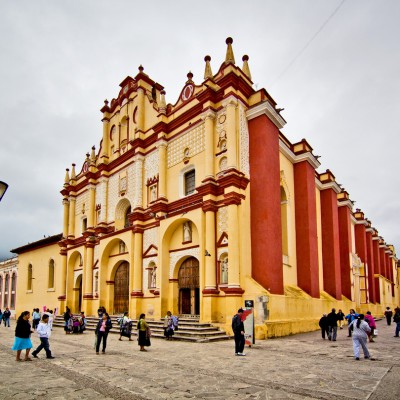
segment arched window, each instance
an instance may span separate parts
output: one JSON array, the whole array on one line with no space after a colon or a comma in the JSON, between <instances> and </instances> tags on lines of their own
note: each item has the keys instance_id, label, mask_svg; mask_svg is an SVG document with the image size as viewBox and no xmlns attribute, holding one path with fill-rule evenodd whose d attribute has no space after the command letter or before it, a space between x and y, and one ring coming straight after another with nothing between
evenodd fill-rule
<instances>
[{"instance_id":1,"label":"arched window","mask_svg":"<svg viewBox=\"0 0 400 400\"><path fill-rule=\"evenodd\" d=\"M282 237L282 252L284 256L288 256L289 254L288 237L288 202L286 193L283 187L281 185L280 189L281 193L281 215Z\"/></svg>"},{"instance_id":2,"label":"arched window","mask_svg":"<svg viewBox=\"0 0 400 400\"><path fill-rule=\"evenodd\" d=\"M32 289L32 279L33 279L32 275L33 269L31 264L30 263L28 267L27 282L27 290L31 291Z\"/></svg>"},{"instance_id":3,"label":"arched window","mask_svg":"<svg viewBox=\"0 0 400 400\"><path fill-rule=\"evenodd\" d=\"M130 226L129 217L128 219L130 212L131 214L131 206L129 206L126 211L125 213L124 222L124 226L125 228Z\"/></svg>"},{"instance_id":4,"label":"arched window","mask_svg":"<svg viewBox=\"0 0 400 400\"><path fill-rule=\"evenodd\" d=\"M193 169L184 174L184 192L185 196L192 194L195 190L195 170Z\"/></svg>"},{"instance_id":5,"label":"arched window","mask_svg":"<svg viewBox=\"0 0 400 400\"><path fill-rule=\"evenodd\" d=\"M49 263L48 278L48 288L50 289L54 288L54 261L52 258Z\"/></svg>"},{"instance_id":6,"label":"arched window","mask_svg":"<svg viewBox=\"0 0 400 400\"><path fill-rule=\"evenodd\" d=\"M5 308L9 306L8 302L9 294L9 277L8 273L5 277L5 281L4 298L4 308Z\"/></svg>"},{"instance_id":7,"label":"arched window","mask_svg":"<svg viewBox=\"0 0 400 400\"><path fill-rule=\"evenodd\" d=\"M11 296L10 307L11 309L15 309L15 305L16 289L16 277L17 279L16 273L13 273L11 281Z\"/></svg>"}]
</instances>

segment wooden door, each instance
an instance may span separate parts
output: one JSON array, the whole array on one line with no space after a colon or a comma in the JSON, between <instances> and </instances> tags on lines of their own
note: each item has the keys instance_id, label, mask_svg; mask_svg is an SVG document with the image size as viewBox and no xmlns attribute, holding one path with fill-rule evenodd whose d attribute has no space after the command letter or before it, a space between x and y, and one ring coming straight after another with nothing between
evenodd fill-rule
<instances>
[{"instance_id":1,"label":"wooden door","mask_svg":"<svg viewBox=\"0 0 400 400\"><path fill-rule=\"evenodd\" d=\"M199 315L199 295L195 295L199 292L199 263L197 259L192 257L183 262L180 268L178 276L179 298L179 310L180 314Z\"/></svg>"},{"instance_id":2,"label":"wooden door","mask_svg":"<svg viewBox=\"0 0 400 400\"><path fill-rule=\"evenodd\" d=\"M114 282L114 313L116 314L123 313L129 310L129 265L127 262L123 262L118 268L115 274Z\"/></svg>"}]
</instances>

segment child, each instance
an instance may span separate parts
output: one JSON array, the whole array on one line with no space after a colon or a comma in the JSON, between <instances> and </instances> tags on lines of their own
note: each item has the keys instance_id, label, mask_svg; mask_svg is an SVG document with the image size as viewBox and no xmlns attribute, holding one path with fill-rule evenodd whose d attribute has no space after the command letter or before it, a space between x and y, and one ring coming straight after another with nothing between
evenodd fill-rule
<instances>
[{"instance_id":1,"label":"child","mask_svg":"<svg viewBox=\"0 0 400 400\"><path fill-rule=\"evenodd\" d=\"M52 359L56 358L52 356L50 349L49 342L49 338L51 335L51 329L49 323L48 325L49 318L48 314L44 314L42 318L42 320L39 324L36 331L37 331L41 344L32 352L32 356L38 359L37 355L44 347L46 354L47 359Z\"/></svg>"}]
</instances>

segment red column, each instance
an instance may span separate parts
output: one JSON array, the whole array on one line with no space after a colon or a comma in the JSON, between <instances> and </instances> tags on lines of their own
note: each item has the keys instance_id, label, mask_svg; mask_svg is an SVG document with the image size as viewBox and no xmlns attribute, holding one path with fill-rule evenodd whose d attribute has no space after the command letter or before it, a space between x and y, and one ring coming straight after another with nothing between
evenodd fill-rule
<instances>
[{"instance_id":1,"label":"red column","mask_svg":"<svg viewBox=\"0 0 400 400\"><path fill-rule=\"evenodd\" d=\"M331 188L321 190L321 214L322 236L323 277L324 287L325 291L338 300L341 300L342 291L341 288L340 250L339 241L339 221L338 216L337 193Z\"/></svg>"},{"instance_id":2,"label":"red column","mask_svg":"<svg viewBox=\"0 0 400 400\"><path fill-rule=\"evenodd\" d=\"M282 236L280 192L279 132L277 128L264 114L249 121L250 186L251 228L252 274L253 278L272 293L277 294L283 294Z\"/></svg>"},{"instance_id":3,"label":"red column","mask_svg":"<svg viewBox=\"0 0 400 400\"><path fill-rule=\"evenodd\" d=\"M373 243L372 236L372 232L367 230L366 235L367 254L368 272L368 292L369 300L372 304L376 302L375 296L375 292L374 265Z\"/></svg>"},{"instance_id":4,"label":"red column","mask_svg":"<svg viewBox=\"0 0 400 400\"><path fill-rule=\"evenodd\" d=\"M319 288L318 253L317 232L316 209L315 178L315 169L306 161L294 165L295 208L296 238L297 272L298 286L313 297L320 297Z\"/></svg>"},{"instance_id":5,"label":"red column","mask_svg":"<svg viewBox=\"0 0 400 400\"><path fill-rule=\"evenodd\" d=\"M387 277L386 261L385 254L385 248L380 246L379 249L380 259L381 271L382 277L383 275L386 279Z\"/></svg>"},{"instance_id":6,"label":"red column","mask_svg":"<svg viewBox=\"0 0 400 400\"><path fill-rule=\"evenodd\" d=\"M379 250L379 241L377 240L373 240L373 246L374 266L374 273L378 275L381 275L380 257ZM375 277L375 300L377 303L381 303L380 296L380 290L379 277Z\"/></svg>"},{"instance_id":7,"label":"red column","mask_svg":"<svg viewBox=\"0 0 400 400\"><path fill-rule=\"evenodd\" d=\"M352 269L350 258L352 250L351 225L351 218L349 206L343 206L339 207L338 213L339 221L339 236L340 252L341 274L341 280L342 294L351 301L351 267Z\"/></svg>"}]
</instances>

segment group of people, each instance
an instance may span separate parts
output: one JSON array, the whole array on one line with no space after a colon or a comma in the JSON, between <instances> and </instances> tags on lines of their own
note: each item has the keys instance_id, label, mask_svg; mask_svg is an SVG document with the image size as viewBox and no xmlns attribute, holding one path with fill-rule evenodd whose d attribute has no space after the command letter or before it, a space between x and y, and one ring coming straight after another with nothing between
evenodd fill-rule
<instances>
[{"instance_id":1,"label":"group of people","mask_svg":"<svg viewBox=\"0 0 400 400\"><path fill-rule=\"evenodd\" d=\"M82 310L79 316L74 316L68 306L67 308L66 306L66 310L63 316L64 320L64 330L66 334L83 333L86 329L87 321L85 315L85 314Z\"/></svg>"},{"instance_id":2,"label":"group of people","mask_svg":"<svg viewBox=\"0 0 400 400\"><path fill-rule=\"evenodd\" d=\"M396 307L393 315L393 311L389 308L391 307L386 307L385 314L384 312L387 321L387 325L390 326L392 321L392 317L393 317L393 321L396 325L394 338L395 337L399 337L400 331L400 307Z\"/></svg>"},{"instance_id":3,"label":"group of people","mask_svg":"<svg viewBox=\"0 0 400 400\"><path fill-rule=\"evenodd\" d=\"M337 314L335 308L333 308L330 314L324 314L319 321L319 325L321 329L321 333L323 340L327 334L329 340L336 341L337 327L339 322L340 329L343 329L343 321L347 319L348 327L348 337L352 337L353 342L354 359L359 360L360 358L360 347L362 348L365 359L371 359L366 342L373 342L377 334L377 328L375 320L370 311L365 314L359 314L353 309L345 316L343 312L340 309ZM387 321L387 325L391 325L392 317L396 325L395 337L399 337L400 329L400 307L395 308L395 313L393 313L388 306L384 314Z\"/></svg>"},{"instance_id":4,"label":"group of people","mask_svg":"<svg viewBox=\"0 0 400 400\"><path fill-rule=\"evenodd\" d=\"M10 324L11 312L7 306L3 313L1 309L0 310L0 327L2 322L4 323L4 327L10 327Z\"/></svg>"},{"instance_id":5,"label":"group of people","mask_svg":"<svg viewBox=\"0 0 400 400\"><path fill-rule=\"evenodd\" d=\"M34 308L32 314L32 327L35 331L38 326L43 315L48 315L48 322L50 329L51 331L52 329L54 318L54 311L46 308L44 310L41 314L39 308Z\"/></svg>"},{"instance_id":6,"label":"group of people","mask_svg":"<svg viewBox=\"0 0 400 400\"><path fill-rule=\"evenodd\" d=\"M33 346L31 339L31 334L35 331L29 321L32 314L28 311L23 311L17 320L15 334L14 344L11 350L17 351L16 357L16 361L22 361L21 354L23 349L25 352L24 361L32 361L32 359L29 355L30 351ZM40 321L36 327L36 332L39 338L40 343L32 353L33 358L38 358L38 353L43 349L45 350L46 358L53 359L49 343L49 339L51 335L51 326L49 323L49 313L44 312Z\"/></svg>"},{"instance_id":7,"label":"group of people","mask_svg":"<svg viewBox=\"0 0 400 400\"><path fill-rule=\"evenodd\" d=\"M173 315L170 311L167 311L166 315L164 318L164 325L163 323L164 335L166 339L167 340L171 340L171 339L174 334L178 329L179 319L178 317Z\"/></svg>"},{"instance_id":8,"label":"group of people","mask_svg":"<svg viewBox=\"0 0 400 400\"><path fill-rule=\"evenodd\" d=\"M105 354L108 334L112 327L112 322L110 316L106 311L105 307L100 307L98 310L98 314L99 320L96 326L95 333L95 346L96 354L100 354L100 346L102 346L102 354ZM144 348L151 345L150 337L151 333L149 326L145 319L145 314L141 313L136 327L138 331L138 344L140 347L140 351L148 351ZM122 318L118 319L120 330L120 335L119 340L122 340L122 337L128 337L130 341L132 341L131 337L132 333L133 323L129 317L127 312L125 312Z\"/></svg>"}]
</instances>

